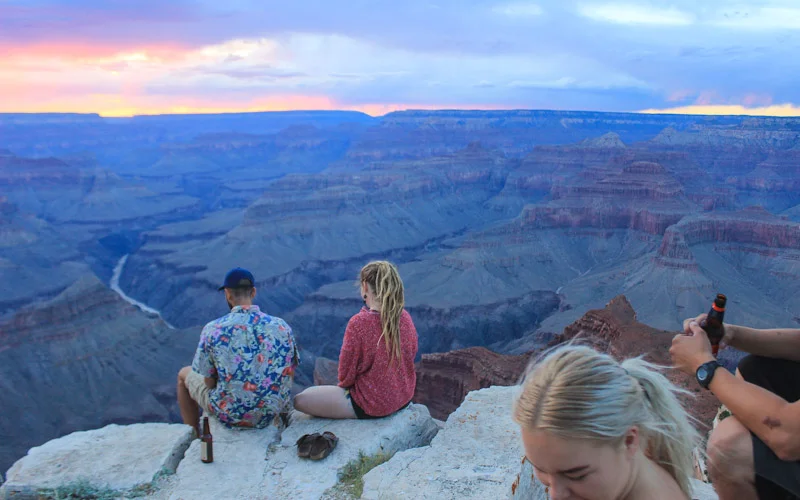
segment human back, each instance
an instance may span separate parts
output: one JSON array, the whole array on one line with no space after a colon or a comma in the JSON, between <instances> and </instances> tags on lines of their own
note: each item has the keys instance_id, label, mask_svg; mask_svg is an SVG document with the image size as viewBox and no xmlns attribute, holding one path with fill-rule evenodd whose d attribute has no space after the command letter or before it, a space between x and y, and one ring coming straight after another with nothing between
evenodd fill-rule
<instances>
[{"instance_id":1,"label":"human back","mask_svg":"<svg viewBox=\"0 0 800 500\"><path fill-rule=\"evenodd\" d=\"M296 360L296 347L291 329L283 319L266 315L255 305L235 306L230 313L208 324L203 330L197 354L193 363L193 370L207 377L216 376L218 384L209 393L209 404L213 413L224 423L229 426L262 428L270 424L276 415L286 410L290 402L290 395Z\"/></svg>"},{"instance_id":2,"label":"human back","mask_svg":"<svg viewBox=\"0 0 800 500\"><path fill-rule=\"evenodd\" d=\"M514 406L514 418L521 427L526 454L539 478L552 492L553 498L582 498L586 500L663 499L690 499L690 478L693 472L692 453L700 438L676 395L682 392L658 371L658 367L637 358L619 362L588 347L567 345L555 349L529 368Z\"/></svg>"},{"instance_id":3,"label":"human back","mask_svg":"<svg viewBox=\"0 0 800 500\"><path fill-rule=\"evenodd\" d=\"M408 311L402 310L397 321L398 328L396 344L387 348L380 313L364 307L360 312L353 316L348 324L345 343L340 354L339 374L339 386L350 390L351 396L355 402L371 416L384 416L392 413L408 403L413 396L416 383L416 377L414 361L418 348L418 336L412 319Z\"/></svg>"},{"instance_id":4,"label":"human back","mask_svg":"<svg viewBox=\"0 0 800 500\"><path fill-rule=\"evenodd\" d=\"M414 362L418 349L418 337L412 318L404 308L404 287L397 268L388 261L375 261L367 264L360 270L358 285L365 306L350 319L346 328L339 358L338 385L309 387L295 397L294 405L297 410L311 415L328 418L355 418L362 419L381 418L399 411L410 403L416 386L416 376Z\"/></svg>"},{"instance_id":5,"label":"human back","mask_svg":"<svg viewBox=\"0 0 800 500\"><path fill-rule=\"evenodd\" d=\"M359 281L365 306L348 322L339 359L339 386L349 390L355 408L372 417L379 417L391 414L410 402L416 385L416 376L414 362L418 348L418 336L410 314L404 308L404 285L396 267L388 261L373 261L364 266L359 274Z\"/></svg>"}]
</instances>

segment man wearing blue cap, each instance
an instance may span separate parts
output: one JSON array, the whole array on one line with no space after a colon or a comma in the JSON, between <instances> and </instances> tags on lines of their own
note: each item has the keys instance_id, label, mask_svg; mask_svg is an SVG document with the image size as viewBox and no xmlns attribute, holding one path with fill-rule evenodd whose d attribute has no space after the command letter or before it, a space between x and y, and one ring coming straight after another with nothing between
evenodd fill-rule
<instances>
[{"instance_id":1,"label":"man wearing blue cap","mask_svg":"<svg viewBox=\"0 0 800 500\"><path fill-rule=\"evenodd\" d=\"M199 437L199 407L207 414L215 415L225 426L262 428L272 423L276 416L289 410L291 403L290 394L295 369L299 361L296 345L291 328L284 320L265 314L252 302L256 294L255 281L250 271L236 267L227 274L220 291L224 290L230 313L206 325L202 331L199 344L191 367L184 367L178 374L178 400L184 423L194 426Z\"/></svg>"}]
</instances>

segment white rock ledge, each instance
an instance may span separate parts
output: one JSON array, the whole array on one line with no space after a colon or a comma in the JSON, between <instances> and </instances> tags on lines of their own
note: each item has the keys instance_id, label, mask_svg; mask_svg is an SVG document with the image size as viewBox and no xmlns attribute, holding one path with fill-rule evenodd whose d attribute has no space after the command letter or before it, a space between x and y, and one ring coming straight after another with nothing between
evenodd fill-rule
<instances>
[{"instance_id":1,"label":"white rock ledge","mask_svg":"<svg viewBox=\"0 0 800 500\"><path fill-rule=\"evenodd\" d=\"M146 489L162 475L174 473L192 439L192 430L190 426L178 424L150 423L120 426L112 424L101 429L72 433L31 449L26 456L16 462L7 472L6 481L0 489L0 499L37 499L40 491L81 484L100 490L111 490L122 493Z\"/></svg>"},{"instance_id":2,"label":"white rock ledge","mask_svg":"<svg viewBox=\"0 0 800 500\"><path fill-rule=\"evenodd\" d=\"M192 441L190 426L170 424L111 425L99 430L74 433L32 449L8 471L7 480L0 488L0 499L40 499L39 492L81 484L99 490L114 490L122 497L139 496L157 500L343 499L342 492L334 489L345 466L362 455L395 454L393 458L365 475L363 499L487 499L546 500L546 496L528 461L522 461L523 452L518 427L511 419L513 387L494 387L469 393L461 406L449 417L442 430L425 406L414 404L389 418L373 420L338 420L316 419L295 411L289 428L274 426L263 429L228 429L212 418L211 428L214 439L214 462L206 465L200 461L199 440ZM340 438L337 448L322 462L297 458L295 442L301 435L330 430ZM718 498L710 485L695 480L693 499L714 500Z\"/></svg>"},{"instance_id":3,"label":"white rock ledge","mask_svg":"<svg viewBox=\"0 0 800 500\"><path fill-rule=\"evenodd\" d=\"M204 464L199 459L199 442L193 443L177 470L176 475L162 483L162 488L149 497L162 500L197 500L314 499L323 498L328 490L338 484L340 473L346 464L357 459L359 452L369 456L379 453L392 453L410 448L428 445L439 430L425 406L414 404L389 418L372 420L333 420L312 418L299 412L293 414L291 425L282 432L276 428L257 430L228 430L216 423L211 427L214 438L214 464ZM340 438L336 449L324 460L314 461L297 457L295 443L301 435L330 430Z\"/></svg>"},{"instance_id":4,"label":"white rock ledge","mask_svg":"<svg viewBox=\"0 0 800 500\"><path fill-rule=\"evenodd\" d=\"M428 498L433 499L495 499L510 498L512 485L520 471L520 465L523 452L517 426L511 418L513 387L494 387L469 393L460 407L448 417L444 427L427 447L412 449L398 453L388 462L365 474L363 499L375 500Z\"/></svg>"}]
</instances>

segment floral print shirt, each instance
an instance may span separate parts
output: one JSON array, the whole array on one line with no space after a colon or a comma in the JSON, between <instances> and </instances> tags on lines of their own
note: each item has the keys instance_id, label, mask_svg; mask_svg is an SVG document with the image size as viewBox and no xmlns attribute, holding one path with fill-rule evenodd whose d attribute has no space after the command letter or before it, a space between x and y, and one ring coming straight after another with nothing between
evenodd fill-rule
<instances>
[{"instance_id":1,"label":"floral print shirt","mask_svg":"<svg viewBox=\"0 0 800 500\"><path fill-rule=\"evenodd\" d=\"M270 424L278 413L289 410L291 402L290 395L295 369L300 361L292 330L284 320L262 313L257 305L247 307L237 306L232 309L231 313L207 324L202 331L199 344L191 368L204 377L212 377L217 379L216 387L209 392L209 411L228 427L250 427L263 428Z\"/></svg>"}]
</instances>

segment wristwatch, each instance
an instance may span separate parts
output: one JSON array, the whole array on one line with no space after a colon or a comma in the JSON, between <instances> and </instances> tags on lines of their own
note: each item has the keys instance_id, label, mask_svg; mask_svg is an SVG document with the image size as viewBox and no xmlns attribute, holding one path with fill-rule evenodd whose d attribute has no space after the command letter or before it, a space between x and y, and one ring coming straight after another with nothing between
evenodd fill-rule
<instances>
[{"instance_id":1,"label":"wristwatch","mask_svg":"<svg viewBox=\"0 0 800 500\"><path fill-rule=\"evenodd\" d=\"M717 368L721 366L716 360L713 360L703 364L697 369L696 373L696 377L698 382L703 388L708 389Z\"/></svg>"}]
</instances>

